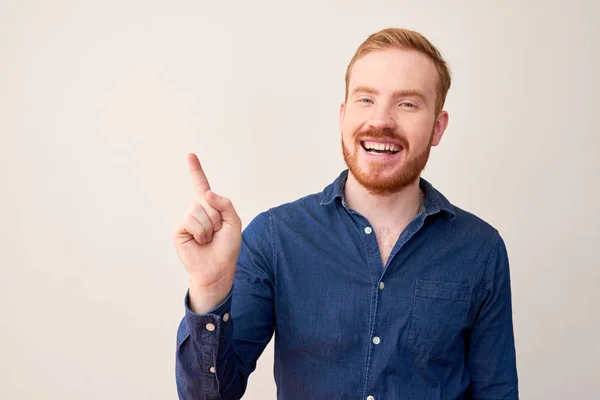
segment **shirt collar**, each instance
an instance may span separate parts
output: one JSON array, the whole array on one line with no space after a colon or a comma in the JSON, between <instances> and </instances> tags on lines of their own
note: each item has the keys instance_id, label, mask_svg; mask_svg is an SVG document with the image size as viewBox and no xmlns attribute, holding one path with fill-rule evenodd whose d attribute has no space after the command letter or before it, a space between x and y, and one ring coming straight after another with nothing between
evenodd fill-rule
<instances>
[{"instance_id":1,"label":"shirt collar","mask_svg":"<svg viewBox=\"0 0 600 400\"><path fill-rule=\"evenodd\" d=\"M428 215L432 215L442 211L447 211L453 218L456 213L454 206L448 201L448 199L437 190L428 181L421 177L419 185L423 192L425 197L424 212ZM320 202L320 205L328 205L333 203L335 199L339 198L341 201L343 206L346 207L344 192L345 183L348 176L348 170L346 169L335 179L333 183L326 187L323 192L323 196Z\"/></svg>"},{"instance_id":2,"label":"shirt collar","mask_svg":"<svg viewBox=\"0 0 600 400\"><path fill-rule=\"evenodd\" d=\"M326 205L331 204L336 198L340 198L345 204L344 190L345 184L348 174L348 169L342 171L340 175L334 180L334 182L326 187L323 192L323 196L320 205Z\"/></svg>"}]
</instances>

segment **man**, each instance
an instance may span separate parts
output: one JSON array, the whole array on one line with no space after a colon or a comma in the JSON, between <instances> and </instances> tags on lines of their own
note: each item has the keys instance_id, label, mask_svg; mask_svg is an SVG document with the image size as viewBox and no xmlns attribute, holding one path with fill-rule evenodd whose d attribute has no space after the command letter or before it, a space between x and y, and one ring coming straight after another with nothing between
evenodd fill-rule
<instances>
[{"instance_id":1,"label":"man","mask_svg":"<svg viewBox=\"0 0 600 400\"><path fill-rule=\"evenodd\" d=\"M450 83L449 70L437 49L419 33L401 29L385 29L370 36L358 49L347 69L345 98L340 110L342 149L348 169L321 192L260 213L241 234L241 222L230 201L212 192L195 154L187 157L197 196L173 236L178 253L191 276L185 315L178 332L176 371L180 399L239 399L245 391L247 379L275 330L275 377L279 399L518 399L508 258L503 240L492 226L453 205L420 175L427 162L431 146L438 146L448 123L448 113L442 109Z\"/></svg>"}]
</instances>

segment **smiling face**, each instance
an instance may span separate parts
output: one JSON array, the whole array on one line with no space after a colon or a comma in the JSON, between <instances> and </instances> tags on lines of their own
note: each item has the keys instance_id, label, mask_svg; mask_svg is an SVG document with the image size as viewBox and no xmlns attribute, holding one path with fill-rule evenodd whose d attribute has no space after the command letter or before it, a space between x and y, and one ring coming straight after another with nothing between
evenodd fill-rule
<instances>
[{"instance_id":1,"label":"smiling face","mask_svg":"<svg viewBox=\"0 0 600 400\"><path fill-rule=\"evenodd\" d=\"M438 145L449 120L446 111L436 112L436 92L438 81L438 73L432 61L420 52L391 48L384 50L372 51L356 61L352 68L348 85L348 99L341 105L340 120L343 155L350 172L360 184L374 194L386 194L398 192L418 179L427 162L431 146Z\"/></svg>"}]
</instances>

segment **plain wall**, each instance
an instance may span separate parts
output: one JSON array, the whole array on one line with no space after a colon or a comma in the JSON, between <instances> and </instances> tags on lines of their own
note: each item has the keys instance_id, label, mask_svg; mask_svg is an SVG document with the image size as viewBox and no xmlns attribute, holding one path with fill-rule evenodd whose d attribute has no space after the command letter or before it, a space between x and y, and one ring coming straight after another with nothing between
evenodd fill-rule
<instances>
[{"instance_id":1,"label":"plain wall","mask_svg":"<svg viewBox=\"0 0 600 400\"><path fill-rule=\"evenodd\" d=\"M0 399L175 399L175 339L189 279L172 246L171 233L194 197L184 156L197 152L215 191L232 199L245 225L262 210L321 190L343 170L337 114L344 94L344 71L355 49L369 34L391 25L422 31L441 51L453 70L453 82L445 108L450 112L450 124L423 175L457 205L478 215L496 227L506 240L511 262L515 328L521 399L600 399L600 262L598 258L599 133L600 7L596 1L299 1L68 1L1 0L0 11ZM274 399L272 343L251 377L246 399Z\"/></svg>"}]
</instances>

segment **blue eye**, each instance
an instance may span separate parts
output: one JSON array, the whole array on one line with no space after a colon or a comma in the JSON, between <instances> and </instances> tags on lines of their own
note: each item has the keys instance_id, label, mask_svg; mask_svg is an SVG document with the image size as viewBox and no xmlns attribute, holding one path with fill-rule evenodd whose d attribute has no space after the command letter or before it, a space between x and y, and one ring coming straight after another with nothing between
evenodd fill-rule
<instances>
[{"instance_id":1,"label":"blue eye","mask_svg":"<svg viewBox=\"0 0 600 400\"><path fill-rule=\"evenodd\" d=\"M362 103L372 103L372 100L368 98L360 98L358 101Z\"/></svg>"},{"instance_id":2,"label":"blue eye","mask_svg":"<svg viewBox=\"0 0 600 400\"><path fill-rule=\"evenodd\" d=\"M402 102L404 103L400 103L400 106L406 106L410 108L414 108L415 106L414 104L406 102Z\"/></svg>"}]
</instances>

